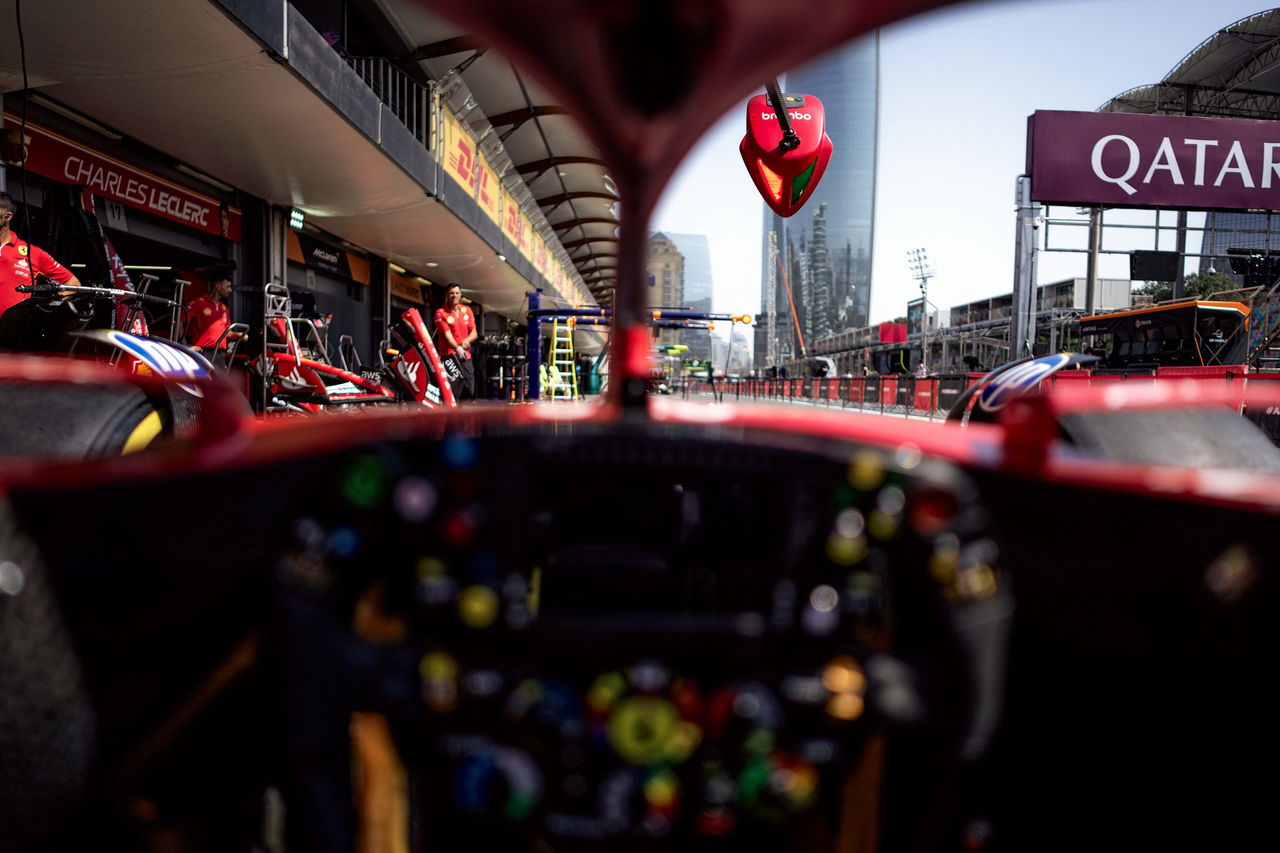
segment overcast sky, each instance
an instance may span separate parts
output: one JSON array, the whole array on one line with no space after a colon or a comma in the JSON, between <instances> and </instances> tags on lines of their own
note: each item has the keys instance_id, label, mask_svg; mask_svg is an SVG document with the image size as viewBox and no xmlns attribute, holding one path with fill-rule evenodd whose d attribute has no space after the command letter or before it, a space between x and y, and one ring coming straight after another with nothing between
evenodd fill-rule
<instances>
[{"instance_id":1,"label":"overcast sky","mask_svg":"<svg viewBox=\"0 0 1280 853\"><path fill-rule=\"evenodd\" d=\"M906 302L919 295L905 259L907 250L924 247L937 273L930 283L930 301L941 309L1012 290L1015 179L1024 169L1026 118L1037 109L1092 110L1124 90L1158 81L1189 52L1219 29L1271 7L1265 3L1220 0L1035 0L976 4L921 17L881 32L881 104L871 317L874 323L904 314ZM759 311L762 206L736 150L745 125L743 109L735 109L717 124L681 168L654 216L655 229L707 234L712 258L715 311ZM1050 253L1041 254L1039 279L1042 283L1085 274L1085 254ZM1085 246L1084 230L1053 227L1051 246ZM1133 244L1112 240L1107 248L1155 248L1151 233L1119 231ZM1127 278L1127 257L1104 257L1100 272L1105 277ZM1074 211L1053 208L1053 216L1072 216ZM1173 249L1172 234L1158 248Z\"/></svg>"}]
</instances>

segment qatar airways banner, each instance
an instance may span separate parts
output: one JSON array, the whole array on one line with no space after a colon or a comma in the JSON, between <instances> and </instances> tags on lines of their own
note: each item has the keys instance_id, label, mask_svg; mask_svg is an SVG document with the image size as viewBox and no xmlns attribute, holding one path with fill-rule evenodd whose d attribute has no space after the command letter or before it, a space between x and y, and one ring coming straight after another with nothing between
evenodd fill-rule
<instances>
[{"instance_id":1,"label":"qatar airways banner","mask_svg":"<svg viewBox=\"0 0 1280 853\"><path fill-rule=\"evenodd\" d=\"M1089 112L1038 111L1028 118L1027 174L1031 176L1033 199L1044 203L1140 207L1280 210L1280 122L1253 120Z\"/></svg>"}]
</instances>

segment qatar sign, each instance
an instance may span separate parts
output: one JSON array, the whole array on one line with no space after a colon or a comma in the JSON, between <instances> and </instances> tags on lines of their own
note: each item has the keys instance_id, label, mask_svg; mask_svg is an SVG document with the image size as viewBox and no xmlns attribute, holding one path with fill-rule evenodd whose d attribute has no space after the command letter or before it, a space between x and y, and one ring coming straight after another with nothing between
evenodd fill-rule
<instances>
[{"instance_id":1,"label":"qatar sign","mask_svg":"<svg viewBox=\"0 0 1280 853\"><path fill-rule=\"evenodd\" d=\"M1280 210L1280 122L1255 120L1091 112L1038 111L1028 118L1027 172L1031 177L1033 199L1044 203L1136 207Z\"/></svg>"}]
</instances>

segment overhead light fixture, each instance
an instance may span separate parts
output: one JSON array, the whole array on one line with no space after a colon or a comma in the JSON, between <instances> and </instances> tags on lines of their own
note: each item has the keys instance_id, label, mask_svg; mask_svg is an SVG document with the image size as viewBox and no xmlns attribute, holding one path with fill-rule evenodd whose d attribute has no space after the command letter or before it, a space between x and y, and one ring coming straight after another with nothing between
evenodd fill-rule
<instances>
[{"instance_id":1,"label":"overhead light fixture","mask_svg":"<svg viewBox=\"0 0 1280 853\"><path fill-rule=\"evenodd\" d=\"M304 226L305 218L304 212L296 208L291 208L289 214L289 227L295 230L302 230Z\"/></svg>"},{"instance_id":2,"label":"overhead light fixture","mask_svg":"<svg viewBox=\"0 0 1280 853\"><path fill-rule=\"evenodd\" d=\"M497 256L498 260L504 262L506 261L506 257L503 253L498 253Z\"/></svg>"},{"instance_id":3,"label":"overhead light fixture","mask_svg":"<svg viewBox=\"0 0 1280 853\"><path fill-rule=\"evenodd\" d=\"M176 163L175 169L196 179L204 183L228 193L236 191L234 187L182 163Z\"/></svg>"},{"instance_id":4,"label":"overhead light fixture","mask_svg":"<svg viewBox=\"0 0 1280 853\"><path fill-rule=\"evenodd\" d=\"M29 101L112 140L119 140L123 138L121 134L74 110L37 93L30 93Z\"/></svg>"},{"instance_id":5,"label":"overhead light fixture","mask_svg":"<svg viewBox=\"0 0 1280 853\"><path fill-rule=\"evenodd\" d=\"M406 274L406 269L403 267L393 262L389 263L389 268L394 272L398 274L402 275Z\"/></svg>"},{"instance_id":6,"label":"overhead light fixture","mask_svg":"<svg viewBox=\"0 0 1280 853\"><path fill-rule=\"evenodd\" d=\"M440 265L436 262L427 262L426 265L429 268L435 268L439 266Z\"/></svg>"}]
</instances>

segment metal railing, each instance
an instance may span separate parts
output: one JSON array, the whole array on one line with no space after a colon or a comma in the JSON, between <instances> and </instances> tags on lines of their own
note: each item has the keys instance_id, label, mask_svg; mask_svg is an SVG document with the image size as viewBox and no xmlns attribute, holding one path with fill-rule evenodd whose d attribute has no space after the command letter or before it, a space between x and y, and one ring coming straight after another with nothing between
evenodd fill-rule
<instances>
[{"instance_id":1,"label":"metal railing","mask_svg":"<svg viewBox=\"0 0 1280 853\"><path fill-rule=\"evenodd\" d=\"M431 149L432 123L432 101L431 86L420 83L388 60L381 57L361 57L351 56L338 52L377 96L426 148Z\"/></svg>"}]
</instances>

